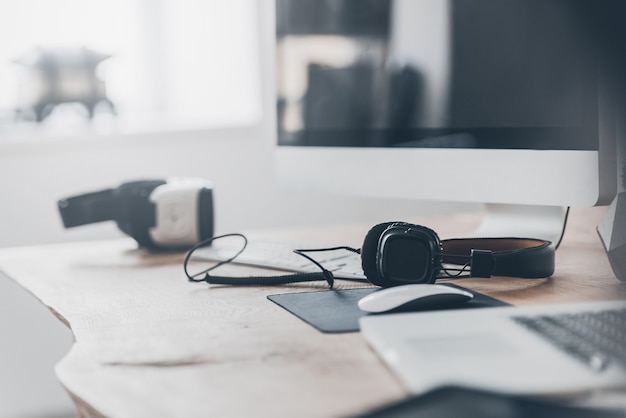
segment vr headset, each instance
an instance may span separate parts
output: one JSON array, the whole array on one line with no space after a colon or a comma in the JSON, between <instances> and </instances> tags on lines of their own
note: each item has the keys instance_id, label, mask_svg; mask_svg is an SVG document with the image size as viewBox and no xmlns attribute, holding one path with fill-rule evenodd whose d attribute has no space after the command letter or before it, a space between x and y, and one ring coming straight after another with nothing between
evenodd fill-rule
<instances>
[{"instance_id":1,"label":"vr headset","mask_svg":"<svg viewBox=\"0 0 626 418\"><path fill-rule=\"evenodd\" d=\"M145 180L122 183L119 187L68 197L58 201L58 208L65 228L106 221L115 221L120 230L134 238L140 246L152 250L163 250L186 249L213 236L214 230L213 191L212 184L205 180L194 178L175 178L168 180Z\"/></svg>"}]
</instances>

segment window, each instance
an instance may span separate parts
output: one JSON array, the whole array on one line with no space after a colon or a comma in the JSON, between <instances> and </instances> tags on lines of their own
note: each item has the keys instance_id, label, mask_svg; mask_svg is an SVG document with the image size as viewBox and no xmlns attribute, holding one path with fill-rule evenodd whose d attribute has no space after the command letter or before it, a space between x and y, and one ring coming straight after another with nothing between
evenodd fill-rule
<instances>
[{"instance_id":1,"label":"window","mask_svg":"<svg viewBox=\"0 0 626 418\"><path fill-rule=\"evenodd\" d=\"M106 134L180 130L249 125L258 121L261 115L257 7L256 2L247 0L211 1L199 0L15 0L0 2L0 133L0 142L37 137L53 137L90 134Z\"/></svg>"}]
</instances>

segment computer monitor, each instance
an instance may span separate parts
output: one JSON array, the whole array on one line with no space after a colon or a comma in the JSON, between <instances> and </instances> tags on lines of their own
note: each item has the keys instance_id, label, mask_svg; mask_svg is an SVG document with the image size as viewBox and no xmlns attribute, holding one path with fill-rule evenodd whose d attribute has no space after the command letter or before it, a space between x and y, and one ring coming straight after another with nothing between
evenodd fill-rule
<instances>
[{"instance_id":1,"label":"computer monitor","mask_svg":"<svg viewBox=\"0 0 626 418\"><path fill-rule=\"evenodd\" d=\"M564 207L608 204L616 192L617 90L605 64L610 49L599 47L606 40L596 32L602 27L591 20L593 8L604 8L606 1L559 0L276 0L277 147L276 162L279 178L284 186L313 191L392 198L487 203L487 215L477 235L538 237L557 241L563 227Z\"/></svg>"}]
</instances>

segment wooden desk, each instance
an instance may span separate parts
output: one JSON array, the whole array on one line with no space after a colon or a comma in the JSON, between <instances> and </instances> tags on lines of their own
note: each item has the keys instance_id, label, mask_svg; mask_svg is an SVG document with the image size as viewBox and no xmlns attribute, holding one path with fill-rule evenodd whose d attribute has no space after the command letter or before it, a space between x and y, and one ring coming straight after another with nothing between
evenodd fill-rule
<instances>
[{"instance_id":1,"label":"wooden desk","mask_svg":"<svg viewBox=\"0 0 626 418\"><path fill-rule=\"evenodd\" d=\"M241 288L188 283L182 271L183 254L153 255L137 249L132 239L5 249L0 252L0 268L49 307L52 312L72 330L76 341L69 353L56 367L57 376L76 404L82 417L224 417L228 416L317 417L349 416L406 396L406 391L365 343L359 333L323 334L266 299L269 294L326 289L322 283L289 286ZM557 271L552 279L528 280L495 278L462 281L462 285L515 304L521 304L626 298L626 285L614 277L595 232L595 226L603 211L597 208L573 212L565 239L557 254ZM358 245L368 227L353 226L334 230L329 240L329 230L302 230L297 238L319 240L324 237L328 243ZM443 236L453 236L471 230L477 221L477 216L456 216L453 220L423 220ZM239 266L227 266L232 274L249 274L249 269ZM362 287L348 282L340 282L337 288Z\"/></svg>"}]
</instances>

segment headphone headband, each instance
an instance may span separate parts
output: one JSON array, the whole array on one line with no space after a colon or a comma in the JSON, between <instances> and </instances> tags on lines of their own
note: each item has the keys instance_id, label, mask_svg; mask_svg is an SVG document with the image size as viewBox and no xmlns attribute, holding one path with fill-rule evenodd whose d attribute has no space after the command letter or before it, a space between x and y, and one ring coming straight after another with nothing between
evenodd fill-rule
<instances>
[{"instance_id":1,"label":"headphone headband","mask_svg":"<svg viewBox=\"0 0 626 418\"><path fill-rule=\"evenodd\" d=\"M471 257L471 265L470 276L475 277L481 277L502 276L524 278L542 278L551 276L555 270L554 257L555 253L550 241L527 238L514 238L464 238L442 240L443 254L443 263L458 264L451 255Z\"/></svg>"}]
</instances>

